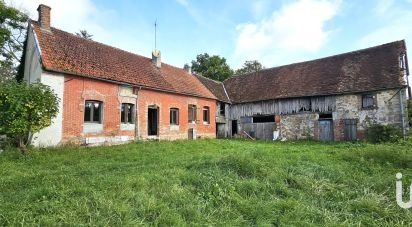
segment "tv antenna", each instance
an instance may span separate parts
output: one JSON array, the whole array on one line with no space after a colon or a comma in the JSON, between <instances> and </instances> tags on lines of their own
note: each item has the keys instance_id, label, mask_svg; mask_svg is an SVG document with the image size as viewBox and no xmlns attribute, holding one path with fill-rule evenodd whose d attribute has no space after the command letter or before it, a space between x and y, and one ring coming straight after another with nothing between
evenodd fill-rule
<instances>
[{"instance_id":1,"label":"tv antenna","mask_svg":"<svg viewBox=\"0 0 412 227\"><path fill-rule=\"evenodd\" d=\"M157 25L158 27L157 19L156 19L154 24L155 32L155 51L157 48Z\"/></svg>"}]
</instances>

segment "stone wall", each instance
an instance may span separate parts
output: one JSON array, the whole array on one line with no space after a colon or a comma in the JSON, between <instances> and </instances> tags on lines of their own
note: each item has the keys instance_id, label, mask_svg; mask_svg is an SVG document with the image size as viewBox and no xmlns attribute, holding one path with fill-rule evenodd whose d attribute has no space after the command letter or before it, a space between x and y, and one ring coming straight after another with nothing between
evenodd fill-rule
<instances>
[{"instance_id":1,"label":"stone wall","mask_svg":"<svg viewBox=\"0 0 412 227\"><path fill-rule=\"evenodd\" d=\"M369 109L362 109L362 95L344 95L336 97L336 111L332 113L334 122L344 119L357 119L357 133L359 139L363 139L365 135L368 123L374 122L386 125L391 124L401 125L401 119L400 98L399 89L380 91L372 93L376 98L376 107ZM335 129L335 139L339 140L343 139L343 130L336 127L344 127L343 123L340 124L334 123ZM405 110L405 116L406 114L406 94L405 89L402 93ZM405 125L408 125L406 117Z\"/></svg>"},{"instance_id":2,"label":"stone wall","mask_svg":"<svg viewBox=\"0 0 412 227\"><path fill-rule=\"evenodd\" d=\"M286 115L282 115L280 118L280 129L281 137L289 139L306 139L315 138L315 123L317 123L318 117L318 113L300 113L302 114Z\"/></svg>"},{"instance_id":3,"label":"stone wall","mask_svg":"<svg viewBox=\"0 0 412 227\"><path fill-rule=\"evenodd\" d=\"M399 89L393 89L391 90L379 91L371 93L367 93L374 95L376 99L376 106L369 109L362 109L362 94L349 94L336 96L336 109L332 112L333 124L333 130L334 140L345 140L345 119L356 119L357 125L357 138L362 140L365 136L368 123L376 122L387 125L388 124L394 124L401 125L401 120L400 97ZM279 125L282 137L289 139L306 139L310 138L317 139L319 138L319 126L318 122L319 118L319 113L305 112L295 114L279 115L275 116L281 120ZM408 126L407 111L406 89L403 89L402 95L404 104L405 114L405 126Z\"/></svg>"}]
</instances>

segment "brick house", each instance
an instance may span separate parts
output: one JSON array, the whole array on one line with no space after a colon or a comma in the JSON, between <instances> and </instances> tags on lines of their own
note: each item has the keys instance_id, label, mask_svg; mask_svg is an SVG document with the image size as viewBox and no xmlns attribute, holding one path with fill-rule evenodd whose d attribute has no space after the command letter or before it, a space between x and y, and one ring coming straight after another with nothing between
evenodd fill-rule
<instances>
[{"instance_id":1,"label":"brick house","mask_svg":"<svg viewBox=\"0 0 412 227\"><path fill-rule=\"evenodd\" d=\"M246 133L259 139L271 139L277 137L290 139L351 140L363 139L369 122L399 125L405 135L408 131L407 106L407 93L410 89L407 82L408 70L405 41L398 41L365 49L305 62L265 69L260 71L233 77L221 82L190 73L188 67L182 69L161 62L160 52L154 49L151 59L79 37L52 27L50 23L50 7L39 5L39 20L29 22L25 64L25 80L30 83L40 80L44 84L51 86L61 99L58 115L51 126L36 135L35 144L40 145L55 145L70 142L86 144L146 139L173 139L229 137Z\"/></svg>"},{"instance_id":2,"label":"brick house","mask_svg":"<svg viewBox=\"0 0 412 227\"><path fill-rule=\"evenodd\" d=\"M156 50L152 52L152 59L141 56L76 36L52 27L50 23L50 7L41 4L38 9L39 15L39 21L30 21L28 29L28 39L26 49L25 68L24 79L30 83L38 81L50 86L58 95L60 99L59 113L51 126L42 130L39 134L35 135L35 144L45 146L70 142L87 144L91 143L110 142L144 139L181 139L191 137L215 137L216 128L214 115L216 107L216 98L197 78L187 71L161 62L160 52Z\"/></svg>"}]
</instances>

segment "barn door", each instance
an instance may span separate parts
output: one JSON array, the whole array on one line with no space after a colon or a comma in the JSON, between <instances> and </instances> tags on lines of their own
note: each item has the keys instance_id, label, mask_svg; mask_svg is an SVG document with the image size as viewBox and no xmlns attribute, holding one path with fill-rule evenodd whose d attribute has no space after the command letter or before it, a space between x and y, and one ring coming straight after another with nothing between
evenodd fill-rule
<instances>
[{"instance_id":1,"label":"barn door","mask_svg":"<svg viewBox=\"0 0 412 227\"><path fill-rule=\"evenodd\" d=\"M344 119L344 136L345 140L352 141L357 139L357 120L355 119Z\"/></svg>"},{"instance_id":2,"label":"barn door","mask_svg":"<svg viewBox=\"0 0 412 227\"><path fill-rule=\"evenodd\" d=\"M320 120L319 123L319 139L322 141L329 141L333 140L333 133L332 120Z\"/></svg>"},{"instance_id":3,"label":"barn door","mask_svg":"<svg viewBox=\"0 0 412 227\"><path fill-rule=\"evenodd\" d=\"M226 136L226 124L218 123L216 125L216 133L218 138L225 138Z\"/></svg>"}]
</instances>

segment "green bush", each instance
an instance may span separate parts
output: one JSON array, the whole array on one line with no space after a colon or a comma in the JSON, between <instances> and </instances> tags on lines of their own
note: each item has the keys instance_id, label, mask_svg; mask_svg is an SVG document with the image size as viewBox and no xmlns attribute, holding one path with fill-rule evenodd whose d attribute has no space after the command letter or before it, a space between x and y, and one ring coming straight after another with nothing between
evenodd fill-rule
<instances>
[{"instance_id":1,"label":"green bush","mask_svg":"<svg viewBox=\"0 0 412 227\"><path fill-rule=\"evenodd\" d=\"M394 142L398 142L402 137L402 133L400 128L396 126L392 125L384 125L376 123L372 123L374 124L369 125L367 129L367 135L366 137L369 142L373 143Z\"/></svg>"},{"instance_id":2,"label":"green bush","mask_svg":"<svg viewBox=\"0 0 412 227\"><path fill-rule=\"evenodd\" d=\"M28 84L24 82L20 83L16 81L0 82L0 135L6 135L13 140L18 141L18 145L20 148L24 148L30 145L34 133L39 132L41 129L51 125L53 118L57 115L59 99L50 87L39 83Z\"/></svg>"}]
</instances>

